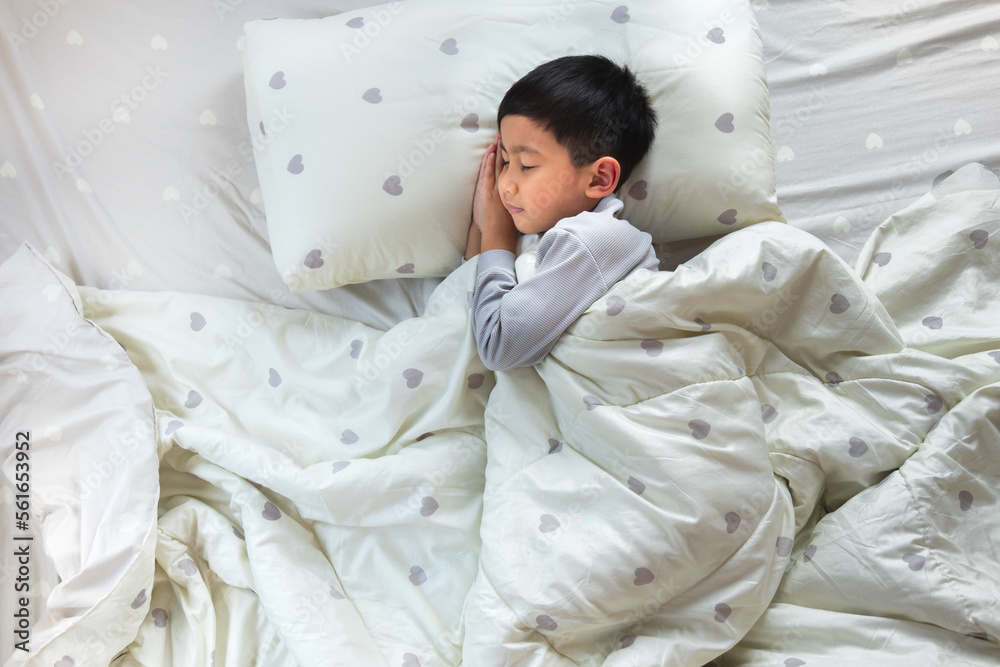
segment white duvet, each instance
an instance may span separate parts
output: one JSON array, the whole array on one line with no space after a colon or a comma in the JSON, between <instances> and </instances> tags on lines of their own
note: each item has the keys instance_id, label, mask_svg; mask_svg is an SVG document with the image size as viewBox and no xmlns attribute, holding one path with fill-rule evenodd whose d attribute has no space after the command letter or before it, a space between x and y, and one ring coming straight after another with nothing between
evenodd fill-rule
<instances>
[{"instance_id":1,"label":"white duvet","mask_svg":"<svg viewBox=\"0 0 1000 667\"><path fill-rule=\"evenodd\" d=\"M63 625L82 624L118 599L134 600L107 642L120 665L380 665L399 666L705 665L903 664L997 664L1000 539L1000 249L996 176L970 164L878 229L853 269L812 236L783 224L765 223L732 233L674 272L636 271L586 311L539 366L496 375L483 369L467 318L476 262L465 263L437 288L424 315L382 332L345 319L247 302L179 294L64 288L81 297L82 314L125 347L155 405L159 494L154 547L102 582L112 593L81 600ZM29 665L91 665L86 646L63 630L37 634ZM518 259L518 271L531 271L530 252Z\"/></svg>"}]
</instances>

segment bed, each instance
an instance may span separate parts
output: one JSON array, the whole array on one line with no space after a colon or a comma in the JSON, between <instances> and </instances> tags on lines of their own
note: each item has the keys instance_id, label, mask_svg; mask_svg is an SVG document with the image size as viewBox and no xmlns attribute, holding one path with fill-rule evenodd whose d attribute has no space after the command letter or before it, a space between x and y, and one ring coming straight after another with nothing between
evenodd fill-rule
<instances>
[{"instance_id":1,"label":"bed","mask_svg":"<svg viewBox=\"0 0 1000 667\"><path fill-rule=\"evenodd\" d=\"M0 296L4 311L0 356L3 481L0 490L0 657L9 665L403 665L992 665L1000 662L999 520L1000 471L1000 120L993 98L1000 87L1000 8L989 2L751 2L762 45L769 152L729 185L770 176L777 187L773 216L711 236L660 242L661 272L636 272L594 304L539 367L492 374L477 357L467 316L476 263L429 271L392 255L387 273L323 290L295 281L331 262L336 243L293 251L300 273L283 273L276 242L276 185L259 169L275 127L246 93L247 45L285 20L335 18L360 53L387 47L412 8L446 3L303 2L104 2L12 0L1 7ZM642 5L580 1L552 3L542 21L563 32L591 10L616 26L639 26ZM687 58L737 40L743 2L704 25ZM271 96L292 90L289 69L262 74L260 88ZM358 83L361 110L388 108L387 92ZM470 43L441 34L431 49L445 63ZM415 177L377 183L390 198L420 181ZM281 162L281 178L302 174L302 154ZM532 248L525 243L518 274L532 272ZM473 142L468 109L455 117ZM738 209L726 206L716 222L727 226ZM708 129L728 135L733 114Z\"/></svg>"}]
</instances>

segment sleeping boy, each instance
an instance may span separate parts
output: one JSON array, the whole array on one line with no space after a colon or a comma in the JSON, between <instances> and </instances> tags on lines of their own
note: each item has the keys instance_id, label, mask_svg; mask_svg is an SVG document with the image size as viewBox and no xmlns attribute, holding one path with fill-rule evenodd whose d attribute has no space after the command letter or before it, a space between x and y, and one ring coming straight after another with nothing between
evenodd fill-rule
<instances>
[{"instance_id":1,"label":"sleeping boy","mask_svg":"<svg viewBox=\"0 0 1000 667\"><path fill-rule=\"evenodd\" d=\"M554 346L563 332L613 285L637 268L658 269L650 235L615 217L624 205L614 194L650 148L658 121L644 88L631 71L602 56L584 55L559 58L533 69L510 88L498 107L499 133L482 158L465 258L480 254L472 303L472 324L480 356L490 370L504 370L539 363ZM514 268L516 233L542 234L537 250L535 275L518 283Z\"/></svg>"}]
</instances>

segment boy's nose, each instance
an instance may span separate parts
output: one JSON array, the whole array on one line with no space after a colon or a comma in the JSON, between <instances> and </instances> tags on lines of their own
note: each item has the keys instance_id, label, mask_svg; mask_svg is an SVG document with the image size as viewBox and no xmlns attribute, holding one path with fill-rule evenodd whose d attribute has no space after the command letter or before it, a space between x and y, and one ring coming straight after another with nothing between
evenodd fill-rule
<instances>
[{"instance_id":1,"label":"boy's nose","mask_svg":"<svg viewBox=\"0 0 1000 667\"><path fill-rule=\"evenodd\" d=\"M514 194L516 187L508 174L509 173L509 169L500 175L498 181L498 191L502 194Z\"/></svg>"}]
</instances>

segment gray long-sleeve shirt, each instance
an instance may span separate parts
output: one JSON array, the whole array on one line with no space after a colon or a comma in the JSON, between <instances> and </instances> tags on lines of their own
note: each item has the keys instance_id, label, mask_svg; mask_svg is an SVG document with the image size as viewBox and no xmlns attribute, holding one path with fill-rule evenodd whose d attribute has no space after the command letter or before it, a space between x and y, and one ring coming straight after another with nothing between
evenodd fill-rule
<instances>
[{"instance_id":1,"label":"gray long-sleeve shirt","mask_svg":"<svg viewBox=\"0 0 1000 667\"><path fill-rule=\"evenodd\" d=\"M504 370L539 363L554 346L564 331L614 284L637 268L657 270L659 263L652 248L652 236L613 216L623 208L623 203L612 194L601 199L593 211L562 219L542 236L537 249L535 275L519 283L516 278L513 253L505 250L488 250L480 255L472 304L472 324L480 356L488 369Z\"/></svg>"}]
</instances>

